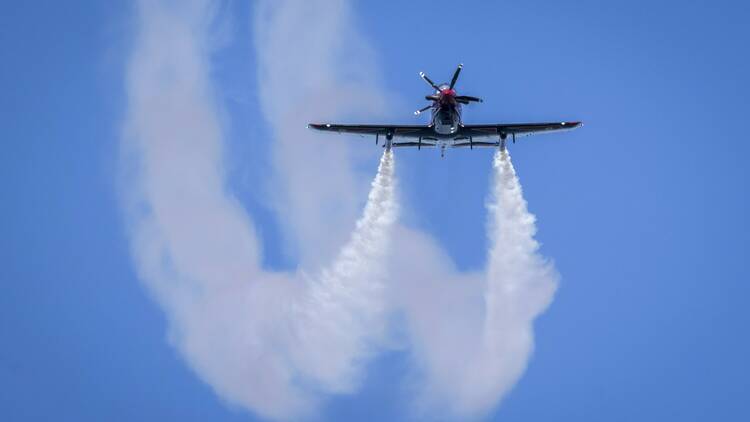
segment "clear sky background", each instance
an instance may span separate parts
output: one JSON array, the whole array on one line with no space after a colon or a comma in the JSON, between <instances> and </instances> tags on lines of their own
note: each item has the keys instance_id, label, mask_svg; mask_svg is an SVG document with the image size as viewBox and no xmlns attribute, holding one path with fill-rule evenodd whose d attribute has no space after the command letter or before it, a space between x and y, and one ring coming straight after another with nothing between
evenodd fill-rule
<instances>
[{"instance_id":1,"label":"clear sky background","mask_svg":"<svg viewBox=\"0 0 750 422\"><path fill-rule=\"evenodd\" d=\"M511 150L530 210L536 214L543 254L553 259L563 279L552 306L536 323L536 349L526 373L490 419L495 420L748 420L747 393L750 389L748 288L748 106L750 63L747 52L749 5L739 1L696 1L561 2L533 1L491 2L354 2L359 27L378 55L384 90L395 93L392 115L409 124L428 89L416 74L422 69L435 80L447 80L459 61L465 64L459 91L486 99L465 109L465 122L584 120L585 126L575 132L521 139ZM125 107L124 67L132 46L134 7L127 2L46 2L6 4L0 19L0 199L0 417L4 420L255 420L246 411L228 406L183 363L166 341L165 317L135 276L117 200L118 141ZM416 212L406 218L435 236L461 269L479 269L485 258L486 201L492 151L449 150L445 160L428 151L398 151L402 195ZM268 268L288 268L293 264L283 251L276 218L257 196L268 152L268 129L259 114L251 22L252 6L232 1L223 13L233 21L233 39L215 56L214 81L229 118L232 186L261 229ZM404 417L405 399L396 387L406 362L397 352L374 361L360 393L330 400L322 416L327 419L383 420Z\"/></svg>"}]
</instances>

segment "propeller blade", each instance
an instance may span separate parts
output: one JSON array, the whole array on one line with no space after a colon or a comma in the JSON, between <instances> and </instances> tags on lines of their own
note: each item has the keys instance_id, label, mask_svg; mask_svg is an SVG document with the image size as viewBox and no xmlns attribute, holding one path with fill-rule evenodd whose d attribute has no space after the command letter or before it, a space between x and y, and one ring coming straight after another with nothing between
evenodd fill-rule
<instances>
[{"instance_id":1,"label":"propeller blade","mask_svg":"<svg viewBox=\"0 0 750 422\"><path fill-rule=\"evenodd\" d=\"M419 75L419 76L433 88L437 91L440 91L439 87L431 80L428 78L424 72L420 72Z\"/></svg>"},{"instance_id":2,"label":"propeller blade","mask_svg":"<svg viewBox=\"0 0 750 422\"><path fill-rule=\"evenodd\" d=\"M467 96L461 95L463 96L457 96L455 97L456 101L475 102L482 102L484 101L480 98L471 96Z\"/></svg>"},{"instance_id":3,"label":"propeller blade","mask_svg":"<svg viewBox=\"0 0 750 422\"><path fill-rule=\"evenodd\" d=\"M459 64L452 78L450 85L450 89L453 89L455 85L463 66L463 64Z\"/></svg>"},{"instance_id":4,"label":"propeller blade","mask_svg":"<svg viewBox=\"0 0 750 422\"><path fill-rule=\"evenodd\" d=\"M428 105L421 109L414 112L414 114L415 116L420 114L425 111L433 107L431 106L433 105Z\"/></svg>"}]
</instances>

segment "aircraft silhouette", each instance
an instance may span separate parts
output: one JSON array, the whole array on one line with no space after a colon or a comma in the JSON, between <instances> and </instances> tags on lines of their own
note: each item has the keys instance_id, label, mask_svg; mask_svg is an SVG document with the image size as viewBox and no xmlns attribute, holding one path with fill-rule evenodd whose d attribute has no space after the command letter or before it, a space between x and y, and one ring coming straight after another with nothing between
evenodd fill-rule
<instances>
[{"instance_id":1,"label":"aircraft silhouette","mask_svg":"<svg viewBox=\"0 0 750 422\"><path fill-rule=\"evenodd\" d=\"M474 102L483 102L480 98L457 94L454 88L463 67L461 63L454 73L450 82L437 85L423 72L419 73L420 77L434 89L434 93L425 97L431 103L413 114L418 115L427 110L433 110L429 125L389 125L367 124L320 124L312 123L307 126L317 130L375 136L377 145L380 136L385 136L386 140L384 147L389 150L396 147L435 147L440 148L443 157L446 147L456 148L495 147L505 150L508 135L515 144L516 136L523 136L536 133L569 130L579 127L583 124L577 121L569 122L505 124L462 124L462 106ZM408 140L397 142L393 138Z\"/></svg>"}]
</instances>

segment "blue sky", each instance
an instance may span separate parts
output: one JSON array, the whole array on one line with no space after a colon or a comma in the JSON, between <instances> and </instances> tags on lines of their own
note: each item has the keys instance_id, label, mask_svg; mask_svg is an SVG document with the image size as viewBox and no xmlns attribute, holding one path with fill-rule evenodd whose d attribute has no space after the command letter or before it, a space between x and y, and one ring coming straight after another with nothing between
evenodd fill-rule
<instances>
[{"instance_id":1,"label":"blue sky","mask_svg":"<svg viewBox=\"0 0 750 422\"><path fill-rule=\"evenodd\" d=\"M525 374L489 419L509 421L558 418L586 420L747 419L749 341L746 332L748 209L745 120L748 111L747 6L741 2L558 2L540 1L454 4L453 2L355 2L356 24L375 52L384 91L395 94L391 115L400 122L413 123L412 111L422 106L426 88L416 75L422 69L435 79L447 79L459 61L465 64L460 91L486 100L465 110L467 122L581 119L587 126L575 132L520 140L511 151L531 212L537 215L542 254L553 259L562 279L555 301L536 323L536 349ZM0 412L6 420L255 420L251 414L218 398L167 344L165 314L136 277L118 201L118 148L126 100L123 81L135 30L134 7L128 3L81 2L74 5L10 5L0 19L0 77L4 151L0 156L2 218L0 319L3 323L0 350ZM231 186L260 228L268 268L290 268L295 262L284 249L279 220L261 198L269 151L269 129L260 111L250 6L236 1L220 14L232 23L233 37L213 57L212 78L228 120ZM486 257L485 202L489 188L491 152L459 150L441 160L435 151L398 151L402 195L414 212L406 216L408 223L434 235L461 269L478 270ZM398 387L407 366L403 355L391 352L373 362L358 394L330 399L321 416L326 419L403 419L408 399Z\"/></svg>"}]
</instances>

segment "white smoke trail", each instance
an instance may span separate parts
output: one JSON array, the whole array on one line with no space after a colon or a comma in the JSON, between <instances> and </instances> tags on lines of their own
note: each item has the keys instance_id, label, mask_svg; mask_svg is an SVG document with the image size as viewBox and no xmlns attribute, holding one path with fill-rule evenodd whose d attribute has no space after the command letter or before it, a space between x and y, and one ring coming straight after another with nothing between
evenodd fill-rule
<instances>
[{"instance_id":1,"label":"white smoke trail","mask_svg":"<svg viewBox=\"0 0 750 422\"><path fill-rule=\"evenodd\" d=\"M317 277L308 280L309 289L304 305L297 309L294 319L300 344L295 355L300 368L313 378L324 384L330 391L339 392L351 391L355 387L359 371L358 362L351 357L365 358L374 353L378 342L385 334L384 264L390 241L390 234L397 212L395 189L393 152L387 150L383 155L362 217L358 222L349 242L342 250L330 268L322 271Z\"/></svg>"},{"instance_id":2,"label":"white smoke trail","mask_svg":"<svg viewBox=\"0 0 750 422\"><path fill-rule=\"evenodd\" d=\"M382 275L377 269L384 258L397 209L394 196L393 155L384 154L363 214L348 242L328 270L321 270L319 277L264 271L260 265L261 250L252 222L236 199L227 191L223 161L223 135L209 75L211 2L195 1L177 5L171 2L141 1L138 8L139 30L127 74L128 109L122 143L124 172L121 181L132 251L140 277L163 307L168 319L170 340L196 373L214 388L222 398L273 419L296 419L308 414L316 407L319 392L348 392L356 387L359 371L381 337L385 305L382 292Z\"/></svg>"},{"instance_id":3,"label":"white smoke trail","mask_svg":"<svg viewBox=\"0 0 750 422\"><path fill-rule=\"evenodd\" d=\"M530 321L549 305L556 289L558 276L553 266L538 254L539 244L534 238L536 233L535 216L528 211L519 181L511 161L509 153L505 150L496 153L493 164L495 171L494 201L488 207L491 214L491 235L492 247L489 254L487 303L488 313L488 328L492 329L496 322L503 321L510 316L517 317L521 320ZM491 338L497 333L490 330L485 333Z\"/></svg>"},{"instance_id":4,"label":"white smoke trail","mask_svg":"<svg viewBox=\"0 0 750 422\"><path fill-rule=\"evenodd\" d=\"M534 215L528 212L519 181L507 150L496 152L493 164L495 170L494 199L488 206L490 214L490 236L492 244L488 259L487 284L485 295L486 313L480 362L483 382L477 380L472 392L466 395L463 400L467 409L488 410L514 385L525 369L533 347L533 320L548 307L552 300L559 278L553 266L538 254L539 245L534 238L536 231Z\"/></svg>"},{"instance_id":5,"label":"white smoke trail","mask_svg":"<svg viewBox=\"0 0 750 422\"><path fill-rule=\"evenodd\" d=\"M415 361L423 376L421 410L434 416L437 408L445 411L440 416L461 419L480 416L492 409L516 382L525 369L533 348L533 321L551 303L559 278L553 266L539 255L534 216L528 212L519 182L507 151L498 151L493 162L495 172L492 196L488 202L490 249L485 274L459 274L442 264L446 259L413 237L399 235L400 245L411 242L425 252L417 264L423 268L409 272L412 278L429 278L429 283L421 283L418 293L406 291L408 297L406 305L415 351ZM396 265L397 271L404 271L404 263ZM436 291L451 292L447 296ZM444 267L435 271L434 266Z\"/></svg>"},{"instance_id":6,"label":"white smoke trail","mask_svg":"<svg viewBox=\"0 0 750 422\"><path fill-rule=\"evenodd\" d=\"M258 61L258 91L261 108L274 134L271 156L274 166L271 202L283 222L282 229L287 241L287 248L305 266L327 264L338 252L339 246L346 241L357 217L357 201L353 201L366 187L366 180L355 171L358 156L373 154L371 150L363 150L345 137L323 137L306 128L308 123L327 119L360 118L375 119L383 109L385 94L378 88L376 66L370 49L357 33L355 20L348 0L261 0L256 3L253 23L255 48Z\"/></svg>"}]
</instances>

